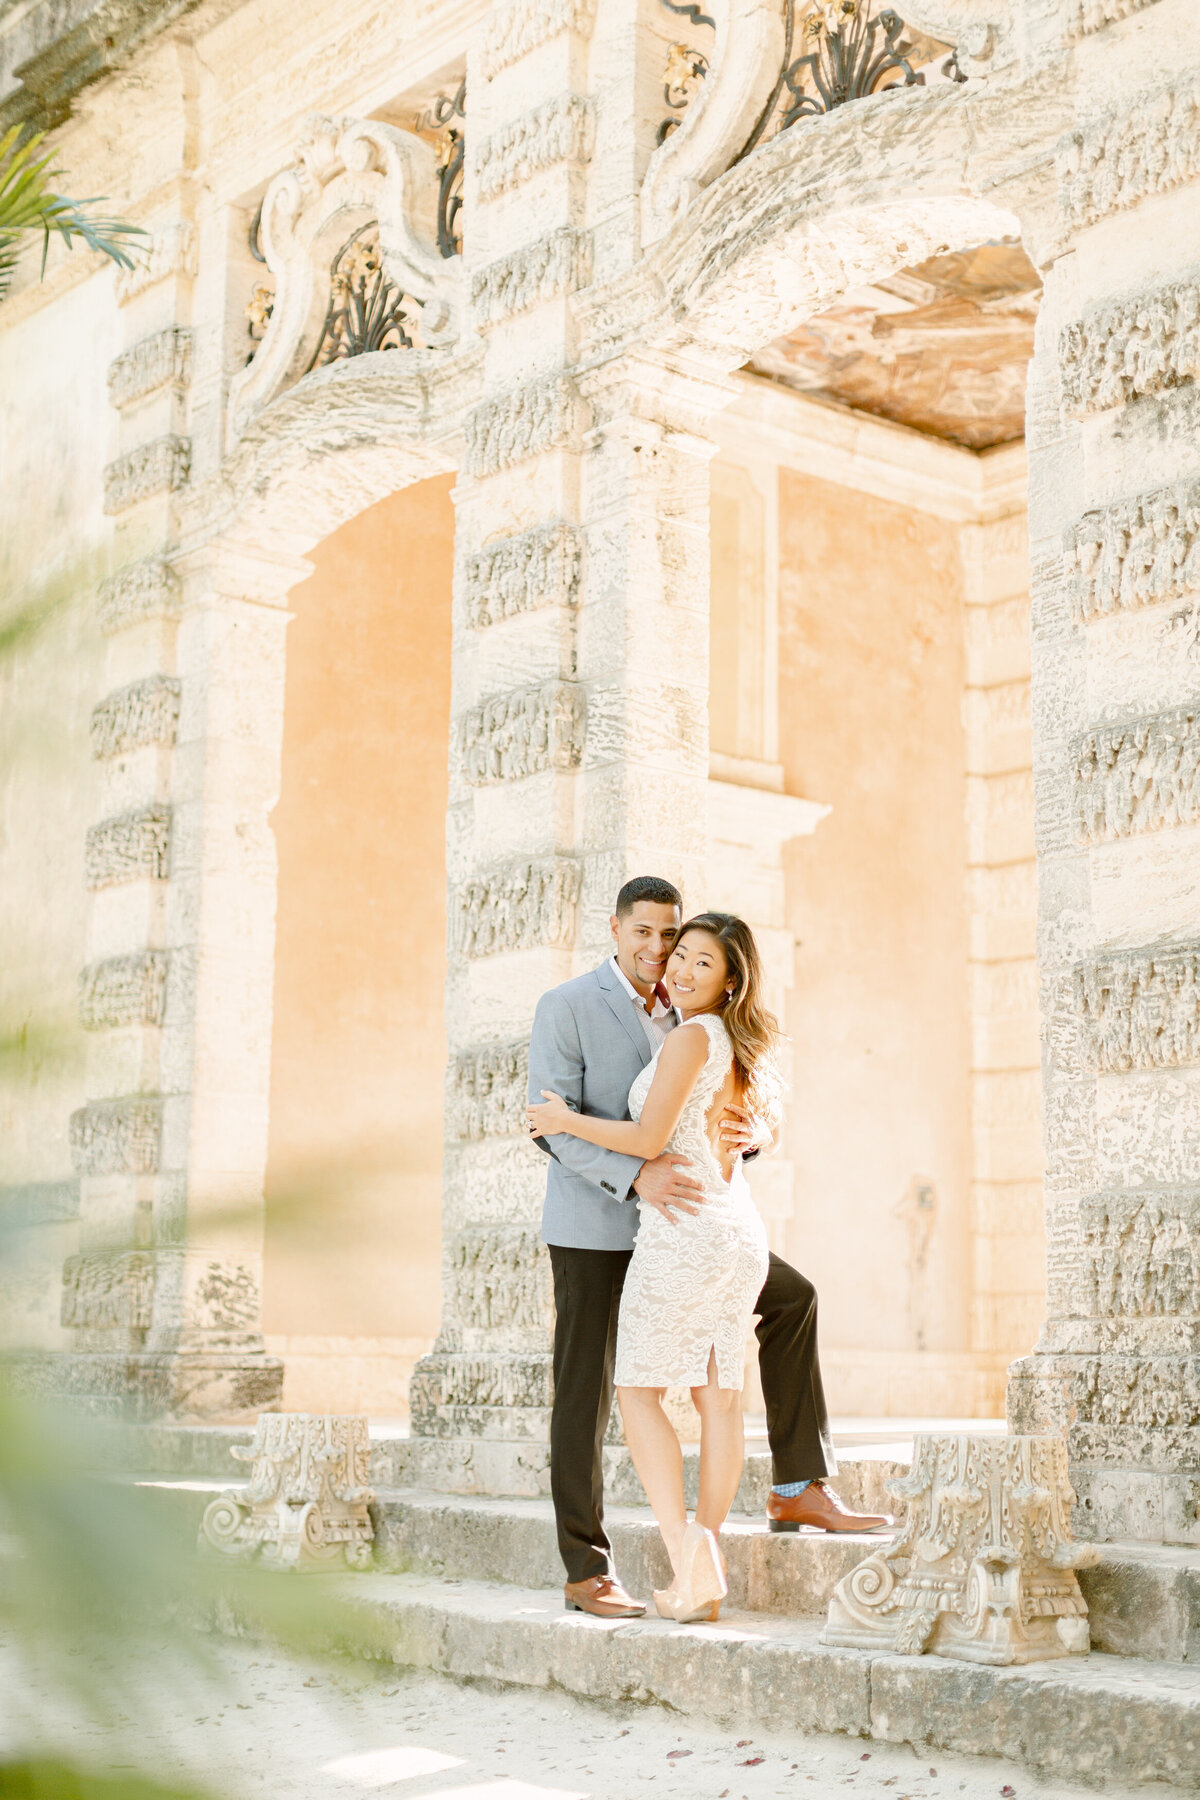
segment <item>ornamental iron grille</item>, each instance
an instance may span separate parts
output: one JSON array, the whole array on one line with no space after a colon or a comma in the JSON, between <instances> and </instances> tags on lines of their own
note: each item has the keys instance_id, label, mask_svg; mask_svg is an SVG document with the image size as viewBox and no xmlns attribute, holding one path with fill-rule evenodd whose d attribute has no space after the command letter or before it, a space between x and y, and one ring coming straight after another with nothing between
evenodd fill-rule
<instances>
[{"instance_id":1,"label":"ornamental iron grille","mask_svg":"<svg viewBox=\"0 0 1200 1800\"><path fill-rule=\"evenodd\" d=\"M439 95L418 122L417 130L433 130L440 133L439 183L437 213L437 238L440 254L446 259L463 254L462 218L465 147L465 103L466 83L465 76L453 95Z\"/></svg>"},{"instance_id":2,"label":"ornamental iron grille","mask_svg":"<svg viewBox=\"0 0 1200 1800\"><path fill-rule=\"evenodd\" d=\"M415 346L412 333L418 328L418 308L385 273L378 241L378 225L373 221L357 229L336 253L330 268L330 302L317 346L305 372L362 354Z\"/></svg>"},{"instance_id":3,"label":"ornamental iron grille","mask_svg":"<svg viewBox=\"0 0 1200 1800\"><path fill-rule=\"evenodd\" d=\"M952 46L910 28L893 8L875 9L874 0L782 0L784 51L776 81L748 139L733 160L736 165L759 144L803 118L824 115L845 104L900 87L925 86L930 78L961 82ZM712 52L672 43L664 70L664 97L670 111L658 129L659 144L672 133L708 72ZM681 5L675 0L659 0L668 12L686 14L694 27L716 31L716 22L696 5Z\"/></svg>"}]
</instances>

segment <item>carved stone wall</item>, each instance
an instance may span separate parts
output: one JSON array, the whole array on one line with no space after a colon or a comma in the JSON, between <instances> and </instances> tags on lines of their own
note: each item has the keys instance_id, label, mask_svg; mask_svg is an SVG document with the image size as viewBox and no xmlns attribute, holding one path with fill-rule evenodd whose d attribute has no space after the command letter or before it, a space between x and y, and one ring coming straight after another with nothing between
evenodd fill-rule
<instances>
[{"instance_id":1,"label":"carved stone wall","mask_svg":"<svg viewBox=\"0 0 1200 1800\"><path fill-rule=\"evenodd\" d=\"M447 1083L446 1129L449 1138L473 1140L523 1134L528 1082L529 1044L523 1039L513 1043L481 1045L458 1054L451 1063Z\"/></svg>"},{"instance_id":2,"label":"carved stone wall","mask_svg":"<svg viewBox=\"0 0 1200 1800\"><path fill-rule=\"evenodd\" d=\"M1194 823L1200 816L1200 708L1189 707L1118 725L1096 727L1077 742L1075 766L1075 816L1078 833L1085 842L1100 842L1172 826Z\"/></svg>"},{"instance_id":3,"label":"carved stone wall","mask_svg":"<svg viewBox=\"0 0 1200 1800\"><path fill-rule=\"evenodd\" d=\"M160 494L176 491L187 482L190 470L191 445L189 440L175 435L165 435L128 451L104 470L104 512L115 516L139 503Z\"/></svg>"},{"instance_id":4,"label":"carved stone wall","mask_svg":"<svg viewBox=\"0 0 1200 1800\"><path fill-rule=\"evenodd\" d=\"M537 945L569 947L574 941L581 880L580 864L572 859L556 858L508 864L464 885L455 896L454 917L456 947L469 959Z\"/></svg>"},{"instance_id":5,"label":"carved stone wall","mask_svg":"<svg viewBox=\"0 0 1200 1800\"><path fill-rule=\"evenodd\" d=\"M446 1257L454 1317L466 1331L525 1330L535 1332L548 1328L553 1312L549 1260L536 1230L501 1231L482 1229L461 1234L448 1245Z\"/></svg>"},{"instance_id":6,"label":"carved stone wall","mask_svg":"<svg viewBox=\"0 0 1200 1800\"><path fill-rule=\"evenodd\" d=\"M127 1252L93 1251L69 1257L64 1265L61 1310L62 1325L70 1328L88 1330L119 1328L147 1332L152 1322L154 1286L154 1262L152 1254L143 1251Z\"/></svg>"},{"instance_id":7,"label":"carved stone wall","mask_svg":"<svg viewBox=\"0 0 1200 1800\"><path fill-rule=\"evenodd\" d=\"M108 374L108 385L111 404L118 409L124 409L166 386L186 387L190 379L193 334L185 328L170 327L140 341L112 362Z\"/></svg>"},{"instance_id":8,"label":"carved stone wall","mask_svg":"<svg viewBox=\"0 0 1200 1800\"><path fill-rule=\"evenodd\" d=\"M582 753L585 729L585 703L582 691L573 683L558 682L496 696L465 714L459 724L459 749L465 781L475 786L518 779L550 768L564 770L577 766Z\"/></svg>"},{"instance_id":9,"label":"carved stone wall","mask_svg":"<svg viewBox=\"0 0 1200 1800\"><path fill-rule=\"evenodd\" d=\"M1200 587L1200 481L1189 480L1088 512L1066 533L1066 548L1074 609L1081 621L1174 598Z\"/></svg>"},{"instance_id":10,"label":"carved stone wall","mask_svg":"<svg viewBox=\"0 0 1200 1800\"><path fill-rule=\"evenodd\" d=\"M165 1008L169 955L162 951L148 951L104 960L88 965L81 973L79 980L79 1007L81 1023L89 1030L138 1024L162 1025Z\"/></svg>"},{"instance_id":11,"label":"carved stone wall","mask_svg":"<svg viewBox=\"0 0 1200 1800\"><path fill-rule=\"evenodd\" d=\"M550 605L574 606L577 598L581 571L581 542L579 533L567 524L537 528L497 541L465 560L463 582L467 623L478 631L497 621Z\"/></svg>"},{"instance_id":12,"label":"carved stone wall","mask_svg":"<svg viewBox=\"0 0 1200 1800\"><path fill-rule=\"evenodd\" d=\"M122 1173L149 1174L158 1169L161 1137L162 1103L156 1095L92 1102L74 1113L70 1121L70 1140L73 1166L82 1175L101 1175Z\"/></svg>"},{"instance_id":13,"label":"carved stone wall","mask_svg":"<svg viewBox=\"0 0 1200 1800\"><path fill-rule=\"evenodd\" d=\"M1140 1466L1178 1467L1182 1456L1194 1471L1194 1437L1200 1426L1200 1357L1157 1356L1111 1352L1085 1361L1073 1387L1078 1411L1072 1426L1072 1447L1081 1460Z\"/></svg>"},{"instance_id":14,"label":"carved stone wall","mask_svg":"<svg viewBox=\"0 0 1200 1800\"><path fill-rule=\"evenodd\" d=\"M1146 1193L1134 1191L1089 1195L1080 1205L1084 1250L1084 1288L1081 1296L1086 1315L1108 1320L1169 1319L1189 1320L1200 1317L1200 1189L1161 1189Z\"/></svg>"},{"instance_id":15,"label":"carved stone wall","mask_svg":"<svg viewBox=\"0 0 1200 1800\"><path fill-rule=\"evenodd\" d=\"M153 807L108 819L88 830L85 847L85 877L89 889L97 889L118 883L143 879L166 880L169 873L170 834L170 811L164 808Z\"/></svg>"},{"instance_id":16,"label":"carved stone wall","mask_svg":"<svg viewBox=\"0 0 1200 1800\"><path fill-rule=\"evenodd\" d=\"M571 445L581 428L582 405L578 391L570 378L558 376L528 385L473 410L467 417L465 434L468 472L475 477L492 475L546 451Z\"/></svg>"},{"instance_id":17,"label":"carved stone wall","mask_svg":"<svg viewBox=\"0 0 1200 1800\"><path fill-rule=\"evenodd\" d=\"M176 219L156 226L152 232L149 250L135 257L133 269L117 270L115 280L118 303L123 306L136 299L152 288L174 277L193 278L197 271L197 251L195 227L189 219Z\"/></svg>"},{"instance_id":18,"label":"carved stone wall","mask_svg":"<svg viewBox=\"0 0 1200 1800\"><path fill-rule=\"evenodd\" d=\"M1200 90L1190 87L1179 91L1169 87L1144 99L1131 109L1114 110L1084 131L1075 132L1058 158L1063 213L1073 227L1089 226L1110 213L1132 207L1144 199L1196 179L1200 171Z\"/></svg>"},{"instance_id":19,"label":"carved stone wall","mask_svg":"<svg viewBox=\"0 0 1200 1800\"><path fill-rule=\"evenodd\" d=\"M592 266L592 235L564 227L487 265L472 277L471 296L477 324L483 331L558 295L573 293L589 284Z\"/></svg>"},{"instance_id":20,"label":"carved stone wall","mask_svg":"<svg viewBox=\"0 0 1200 1800\"><path fill-rule=\"evenodd\" d=\"M540 172L562 162L584 163L589 155L592 124L590 103L578 94L567 93L552 99L522 118L509 123L483 141L476 157L476 173L480 195L485 200L493 200L527 181Z\"/></svg>"},{"instance_id":21,"label":"carved stone wall","mask_svg":"<svg viewBox=\"0 0 1200 1800\"><path fill-rule=\"evenodd\" d=\"M96 600L101 630L107 635L113 635L129 626L150 618L172 616L178 611L181 585L170 565L161 558L151 557L128 565L101 584Z\"/></svg>"},{"instance_id":22,"label":"carved stone wall","mask_svg":"<svg viewBox=\"0 0 1200 1800\"><path fill-rule=\"evenodd\" d=\"M1085 1047L1090 1066L1103 1073L1177 1067L1200 1060L1200 946L1181 946L1177 948L1112 953L1091 958L1077 967L1075 974L1077 1007L1085 1030Z\"/></svg>"},{"instance_id":23,"label":"carved stone wall","mask_svg":"<svg viewBox=\"0 0 1200 1800\"><path fill-rule=\"evenodd\" d=\"M518 0L493 12L485 28L481 59L484 78L489 81L502 71L563 32L571 30L585 35L591 31L597 0Z\"/></svg>"},{"instance_id":24,"label":"carved stone wall","mask_svg":"<svg viewBox=\"0 0 1200 1800\"><path fill-rule=\"evenodd\" d=\"M181 683L175 679L159 674L130 684L112 694L94 709L91 721L92 756L99 761L127 754L133 750L155 744L171 745L175 742L180 707Z\"/></svg>"},{"instance_id":25,"label":"carved stone wall","mask_svg":"<svg viewBox=\"0 0 1200 1800\"><path fill-rule=\"evenodd\" d=\"M1193 279L1168 284L1130 300L1091 308L1081 320L1065 327L1060 344L1061 378L1064 406L1080 418L1129 403L1135 399L1191 383L1200 371L1200 287Z\"/></svg>"}]
</instances>

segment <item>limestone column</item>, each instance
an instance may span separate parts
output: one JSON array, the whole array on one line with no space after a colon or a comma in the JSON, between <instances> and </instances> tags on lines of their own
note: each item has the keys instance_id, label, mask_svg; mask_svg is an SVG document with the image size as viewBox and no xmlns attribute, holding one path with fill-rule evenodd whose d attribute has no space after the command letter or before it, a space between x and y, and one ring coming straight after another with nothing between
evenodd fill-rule
<instances>
[{"instance_id":1,"label":"limestone column","mask_svg":"<svg viewBox=\"0 0 1200 1800\"><path fill-rule=\"evenodd\" d=\"M273 847L266 820L276 794L282 725L283 597L308 565L250 558L218 545L198 564L180 556L180 504L193 469L191 316L197 257L189 189L180 182L176 213L155 220L147 264L118 282L130 345L109 370L110 395L121 416L121 453L105 472L105 507L115 520L115 570L97 599L109 642L109 689L92 716L97 806L85 853L92 904L79 1007L90 1041L87 1103L71 1120L72 1153L81 1178L80 1247L64 1268L63 1321L76 1336L54 1379L107 1412L138 1417L234 1417L278 1402L283 1368L266 1356L258 1326L274 902Z\"/></svg>"},{"instance_id":2,"label":"limestone column","mask_svg":"<svg viewBox=\"0 0 1200 1800\"><path fill-rule=\"evenodd\" d=\"M599 232L589 229L588 191L615 212L638 170L593 167L593 149L622 93L591 97L586 86L593 8L579 4L498 10L468 71L467 249L476 319L487 338L485 397L468 417L465 465L456 492L459 552L455 599L449 828L448 1104L443 1213L445 1255L442 1335L413 1377L412 1420L419 1477L454 1487L533 1492L547 1485L550 1283L538 1232L546 1165L522 1134L529 1028L539 994L604 957L615 891L631 873L659 871L697 898L703 891L706 848L709 416L729 395L724 379L664 357L628 358L577 371L571 296L593 280ZM629 50L637 38L620 5L603 22ZM632 184L614 257L631 254Z\"/></svg>"},{"instance_id":3,"label":"limestone column","mask_svg":"<svg viewBox=\"0 0 1200 1800\"><path fill-rule=\"evenodd\" d=\"M1064 1431L1079 1499L1076 1528L1085 1535L1200 1543L1200 782L1200 488L1195 436L1200 418L1200 280L1196 273L1196 78L1177 74L1185 38L1169 24L1141 36L1144 92L1101 114L1109 28L1101 14L1080 25L1075 50L1079 124L1059 163L1062 253L1049 272L1030 389L1033 672L1047 1164L1048 1319L1037 1354L1014 1367L1009 1406L1014 1428Z\"/></svg>"}]
</instances>

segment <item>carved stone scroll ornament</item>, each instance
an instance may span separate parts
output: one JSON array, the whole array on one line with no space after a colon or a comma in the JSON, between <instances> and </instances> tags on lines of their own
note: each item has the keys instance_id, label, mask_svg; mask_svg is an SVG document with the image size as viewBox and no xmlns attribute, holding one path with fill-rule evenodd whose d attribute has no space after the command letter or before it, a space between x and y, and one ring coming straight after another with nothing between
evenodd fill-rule
<instances>
[{"instance_id":1,"label":"carved stone scroll ornament","mask_svg":"<svg viewBox=\"0 0 1200 1800\"><path fill-rule=\"evenodd\" d=\"M706 78L701 82L678 127L669 134L651 156L641 193L642 242L647 246L661 239L686 212L698 193L727 168L750 135L771 93L784 53L784 26L782 9L759 0L712 0L710 11L716 22L716 36Z\"/></svg>"},{"instance_id":2,"label":"carved stone scroll ornament","mask_svg":"<svg viewBox=\"0 0 1200 1800\"><path fill-rule=\"evenodd\" d=\"M259 1416L253 1444L231 1449L235 1459L252 1462L251 1478L245 1488L228 1490L206 1507L200 1530L201 1547L287 1569L316 1570L340 1566L362 1569L371 1567L374 1528L370 1516L368 1421L362 1416L265 1413Z\"/></svg>"},{"instance_id":3,"label":"carved stone scroll ornament","mask_svg":"<svg viewBox=\"0 0 1200 1800\"><path fill-rule=\"evenodd\" d=\"M440 256L437 240L438 167L435 149L415 135L379 122L314 118L297 150L297 162L270 182L262 204L261 239L265 260L276 281L270 316L254 359L234 379L230 388L227 436L230 449L256 415L289 379L297 379L309 364L323 329L329 301L329 272L333 257L355 228L375 219L384 274L419 310L422 340L431 348L452 343L459 332L460 261Z\"/></svg>"},{"instance_id":4,"label":"carved stone scroll ornament","mask_svg":"<svg viewBox=\"0 0 1200 1800\"><path fill-rule=\"evenodd\" d=\"M1074 1571L1099 1561L1099 1549L1073 1541L1069 1521L1074 1497L1068 1477L1066 1442L1056 1438L1025 1436L919 1436L909 1474L890 1484L890 1492L908 1507L903 1529L893 1544L860 1562L835 1588L822 1641L826 1644L911 1654L931 1653L969 1662L1006 1666L1089 1651L1087 1608Z\"/></svg>"}]
</instances>

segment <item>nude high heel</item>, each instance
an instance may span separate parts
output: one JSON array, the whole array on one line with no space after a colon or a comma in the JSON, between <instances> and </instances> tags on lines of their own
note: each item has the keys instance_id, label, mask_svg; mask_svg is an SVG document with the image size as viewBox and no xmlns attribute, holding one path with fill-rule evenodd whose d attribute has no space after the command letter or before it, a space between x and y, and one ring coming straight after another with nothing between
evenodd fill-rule
<instances>
[{"instance_id":1,"label":"nude high heel","mask_svg":"<svg viewBox=\"0 0 1200 1800\"><path fill-rule=\"evenodd\" d=\"M654 1591L653 1598L659 1616L680 1623L700 1621L717 1622L720 1603L728 1591L722 1568L720 1555L712 1532L693 1520L686 1528L680 1550L678 1572L670 1590Z\"/></svg>"}]
</instances>

